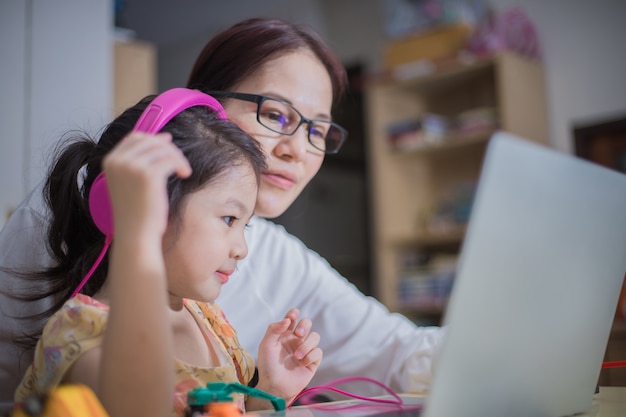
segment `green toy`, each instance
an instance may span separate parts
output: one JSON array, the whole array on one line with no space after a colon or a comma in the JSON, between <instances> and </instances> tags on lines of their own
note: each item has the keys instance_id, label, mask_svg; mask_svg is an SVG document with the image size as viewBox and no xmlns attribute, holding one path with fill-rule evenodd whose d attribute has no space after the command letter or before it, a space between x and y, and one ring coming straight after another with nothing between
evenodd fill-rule
<instances>
[{"instance_id":1,"label":"green toy","mask_svg":"<svg viewBox=\"0 0 626 417\"><path fill-rule=\"evenodd\" d=\"M281 411L286 409L286 401L282 398L276 397L263 391L237 383L211 382L204 387L197 387L188 392L187 399L188 409L186 414L190 416L194 415L194 411L202 413L206 409L206 405L215 402L233 402L232 393L240 393L246 395L269 400L276 411Z\"/></svg>"}]
</instances>

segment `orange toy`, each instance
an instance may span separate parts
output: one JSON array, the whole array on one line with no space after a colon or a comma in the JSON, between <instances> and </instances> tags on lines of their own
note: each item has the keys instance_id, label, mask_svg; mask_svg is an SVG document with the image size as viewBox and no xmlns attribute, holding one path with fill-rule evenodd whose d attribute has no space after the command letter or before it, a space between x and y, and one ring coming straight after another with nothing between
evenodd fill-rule
<instances>
[{"instance_id":1,"label":"orange toy","mask_svg":"<svg viewBox=\"0 0 626 417\"><path fill-rule=\"evenodd\" d=\"M91 389L83 385L62 385L52 391L46 397L33 397L23 403L23 404L16 406L9 417L109 417L98 399Z\"/></svg>"}]
</instances>

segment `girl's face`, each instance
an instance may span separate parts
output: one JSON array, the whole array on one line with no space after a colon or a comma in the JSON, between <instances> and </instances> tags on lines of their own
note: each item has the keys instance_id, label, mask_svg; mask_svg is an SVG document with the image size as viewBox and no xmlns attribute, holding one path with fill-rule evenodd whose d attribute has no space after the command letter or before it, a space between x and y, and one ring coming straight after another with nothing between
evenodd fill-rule
<instances>
[{"instance_id":1,"label":"girl's face","mask_svg":"<svg viewBox=\"0 0 626 417\"><path fill-rule=\"evenodd\" d=\"M219 295L222 285L226 283L237 266L237 262L246 256L248 250L244 235L244 230L253 213L258 190L256 177L249 164L235 165L207 186L187 196L183 204L179 223L169 225L163 239L163 248L170 295L173 304L179 303L181 298L187 298L210 303Z\"/></svg>"},{"instance_id":2,"label":"girl's face","mask_svg":"<svg viewBox=\"0 0 626 417\"><path fill-rule=\"evenodd\" d=\"M325 155L308 143L307 124L302 124L292 136L276 134L258 123L256 118L257 104L230 98L225 104L225 109L230 119L261 143L263 149L267 157L268 168L263 172L255 210L256 214L262 217L271 218L279 216L289 207L319 170ZM331 111L333 95L331 80L325 68L315 55L308 50L302 49L276 59L269 60L253 75L234 87L231 91L242 93L261 95L279 99L288 102L306 118L311 119L331 120Z\"/></svg>"}]
</instances>

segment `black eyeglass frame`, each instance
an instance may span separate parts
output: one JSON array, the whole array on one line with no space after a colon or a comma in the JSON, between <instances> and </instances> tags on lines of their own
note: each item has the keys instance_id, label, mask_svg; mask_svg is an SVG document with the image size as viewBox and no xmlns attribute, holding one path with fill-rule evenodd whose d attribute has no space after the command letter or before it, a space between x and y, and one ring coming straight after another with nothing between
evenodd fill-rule
<instances>
[{"instance_id":1,"label":"black eyeglass frame","mask_svg":"<svg viewBox=\"0 0 626 417\"><path fill-rule=\"evenodd\" d=\"M310 119L305 117L291 104L282 100L272 97L254 94L241 93L225 91L207 91L206 93L217 98L218 97L232 98L255 103L257 104L257 110L256 112L257 122L269 130L283 135L290 136L295 134L302 124L307 124L307 140L314 148L326 154L337 154L347 139L348 131L336 123L328 120ZM287 133L282 131L276 130L262 123L260 119L260 111L262 103L267 100L276 101L293 109L300 118L299 122L291 133ZM321 149L312 142L310 136L310 132L311 126L316 122L327 123L339 130L342 134L341 138L337 141L336 149L329 150L325 149Z\"/></svg>"}]
</instances>

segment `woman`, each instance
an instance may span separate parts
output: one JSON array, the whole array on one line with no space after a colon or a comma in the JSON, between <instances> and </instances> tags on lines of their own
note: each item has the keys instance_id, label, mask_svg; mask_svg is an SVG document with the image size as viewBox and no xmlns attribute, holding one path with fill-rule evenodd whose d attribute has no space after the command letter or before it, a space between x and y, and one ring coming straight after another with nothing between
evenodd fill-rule
<instances>
[{"instance_id":1,"label":"woman","mask_svg":"<svg viewBox=\"0 0 626 417\"><path fill-rule=\"evenodd\" d=\"M359 375L374 377L400 391L425 391L430 383L432 357L443 333L437 328L418 328L402 316L390 314L377 300L366 297L329 266L327 262L279 226L264 219L278 217L289 207L320 168L326 153L337 152L346 134L342 128L331 123L331 107L340 99L347 81L342 65L318 36L305 28L279 20L251 19L235 25L209 41L194 64L187 86L205 91L222 101L229 118L260 142L268 158L268 169L263 173L255 210L257 215L246 235L250 250L248 258L239 265L236 282L222 292L221 305L239 332L242 344L249 349L257 345L263 334L260 324L277 320L285 309L284 300L289 299L312 321L321 338L320 346L324 352L324 357L312 384L321 384L340 377ZM381 394L375 388L361 385L346 388L365 395ZM243 308L237 294L248 293L249 303ZM310 119L323 121L310 123Z\"/></svg>"},{"instance_id":2,"label":"woman","mask_svg":"<svg viewBox=\"0 0 626 417\"><path fill-rule=\"evenodd\" d=\"M339 61L315 33L284 21L269 19L251 19L234 25L210 40L198 58L188 80L188 86L210 92L222 101L230 119L259 141L268 158L268 169L263 173L253 220L246 236L249 247L248 257L240 263L236 276L221 295L221 306L239 333L240 343L253 354L267 324L278 321L285 310L283 302L287 299L312 321L321 338L320 344L325 356L311 384L320 384L344 376L366 375L378 379L398 391L423 391L429 388L432 369L432 361L442 336L440 329L417 327L404 317L390 313L376 300L366 297L332 268L328 263L281 227L263 219L277 217L288 208L320 168L326 152L338 151L343 133L340 127L329 125L332 106L341 98L346 82L345 72ZM7 223L0 236L0 265L7 267L41 266L46 260L46 250L38 243L45 232L47 214L41 201L40 192L36 190L16 211ZM29 363L33 357L14 346L13 339L26 326L40 326L42 324L11 319L9 311L24 314L24 305L9 306L11 299L3 298L0 325L0 386L15 387L25 369L16 362ZM0 284L4 290L16 291L22 284L13 277L3 275ZM29 312L38 313L52 304L49 298L27 307ZM379 390L361 385L347 388L364 395L380 394ZM330 133L321 140L319 130ZM242 299L241 294L247 294L248 300ZM324 123L310 123L321 119Z\"/></svg>"}]
</instances>

